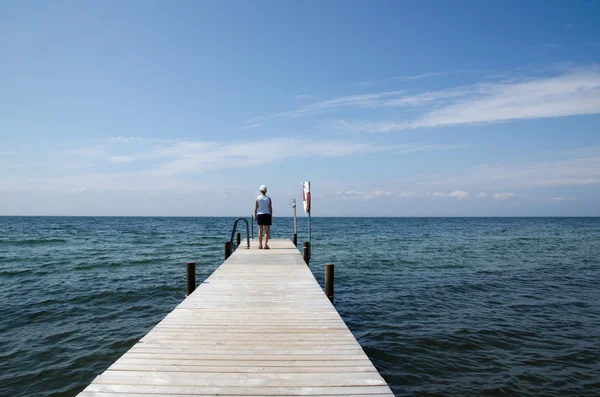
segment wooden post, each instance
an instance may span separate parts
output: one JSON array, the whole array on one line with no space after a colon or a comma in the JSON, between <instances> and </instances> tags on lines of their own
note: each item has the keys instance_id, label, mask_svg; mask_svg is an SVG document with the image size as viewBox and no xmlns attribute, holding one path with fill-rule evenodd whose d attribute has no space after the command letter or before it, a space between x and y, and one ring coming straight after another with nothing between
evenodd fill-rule
<instances>
[{"instance_id":1,"label":"wooden post","mask_svg":"<svg viewBox=\"0 0 600 397\"><path fill-rule=\"evenodd\" d=\"M186 265L186 297L190 295L195 290L196 286L196 262L188 262Z\"/></svg>"},{"instance_id":2,"label":"wooden post","mask_svg":"<svg viewBox=\"0 0 600 397\"><path fill-rule=\"evenodd\" d=\"M304 242L303 245L303 257L306 264L309 265L310 253L310 243L308 242Z\"/></svg>"},{"instance_id":3,"label":"wooden post","mask_svg":"<svg viewBox=\"0 0 600 397\"><path fill-rule=\"evenodd\" d=\"M226 241L224 245L224 260L227 260L229 257L231 253L231 243L230 241Z\"/></svg>"},{"instance_id":4,"label":"wooden post","mask_svg":"<svg viewBox=\"0 0 600 397\"><path fill-rule=\"evenodd\" d=\"M236 238L236 242L237 240L236 245L237 243L236 247L240 247L239 246L241 242L241 233L237 233Z\"/></svg>"},{"instance_id":5,"label":"wooden post","mask_svg":"<svg viewBox=\"0 0 600 397\"><path fill-rule=\"evenodd\" d=\"M293 233L293 243L297 248L297 233Z\"/></svg>"},{"instance_id":6,"label":"wooden post","mask_svg":"<svg viewBox=\"0 0 600 397\"><path fill-rule=\"evenodd\" d=\"M334 301L334 265L332 264L325 264L325 293L326 295L333 304Z\"/></svg>"}]
</instances>

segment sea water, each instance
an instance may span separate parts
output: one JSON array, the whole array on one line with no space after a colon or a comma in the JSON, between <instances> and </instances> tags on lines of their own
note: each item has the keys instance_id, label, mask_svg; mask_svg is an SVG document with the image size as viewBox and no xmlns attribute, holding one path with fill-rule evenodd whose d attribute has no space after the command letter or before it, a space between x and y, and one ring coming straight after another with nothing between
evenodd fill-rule
<instances>
[{"instance_id":1,"label":"sea water","mask_svg":"<svg viewBox=\"0 0 600 397\"><path fill-rule=\"evenodd\" d=\"M596 396L600 395L600 218L316 218L312 219L312 246L310 267L322 286L324 263L335 263L335 304L342 317L397 396ZM197 281L201 282L222 263L223 243L230 238L233 218L33 217L0 217L0 396L73 396L83 389L185 298L185 262L197 261ZM293 218L274 218L272 237L292 238ZM298 218L298 246L306 239L306 217Z\"/></svg>"}]
</instances>

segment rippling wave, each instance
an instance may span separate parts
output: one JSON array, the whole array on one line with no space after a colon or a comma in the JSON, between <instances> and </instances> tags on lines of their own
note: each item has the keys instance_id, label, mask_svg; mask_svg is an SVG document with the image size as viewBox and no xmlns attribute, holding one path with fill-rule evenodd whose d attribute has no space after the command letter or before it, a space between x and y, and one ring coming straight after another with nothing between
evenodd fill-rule
<instances>
[{"instance_id":1,"label":"rippling wave","mask_svg":"<svg viewBox=\"0 0 600 397\"><path fill-rule=\"evenodd\" d=\"M401 218L313 218L311 266L316 278L323 283L323 263L336 264L336 307L367 353L398 396L599 396L600 388L600 218L471 219ZM152 218L0 217L0 396L74 396L133 345L185 297L185 262L197 261L198 281L206 278L222 261L222 244L230 235L233 218ZM291 237L292 218L274 218L273 237ZM299 241L305 241L306 219L299 218Z\"/></svg>"}]
</instances>

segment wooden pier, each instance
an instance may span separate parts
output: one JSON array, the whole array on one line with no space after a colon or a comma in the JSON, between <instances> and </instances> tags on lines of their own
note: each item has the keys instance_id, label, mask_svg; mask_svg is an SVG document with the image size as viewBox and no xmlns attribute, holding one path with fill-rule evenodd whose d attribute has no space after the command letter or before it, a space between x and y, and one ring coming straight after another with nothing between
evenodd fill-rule
<instances>
[{"instance_id":1,"label":"wooden pier","mask_svg":"<svg viewBox=\"0 0 600 397\"><path fill-rule=\"evenodd\" d=\"M148 397L154 395L183 397L192 396L393 396L391 390L372 364L315 279L298 250L290 240L269 240L271 250L258 250L254 241L252 249L245 249L243 244L207 279L143 338L78 395L84 397Z\"/></svg>"}]
</instances>

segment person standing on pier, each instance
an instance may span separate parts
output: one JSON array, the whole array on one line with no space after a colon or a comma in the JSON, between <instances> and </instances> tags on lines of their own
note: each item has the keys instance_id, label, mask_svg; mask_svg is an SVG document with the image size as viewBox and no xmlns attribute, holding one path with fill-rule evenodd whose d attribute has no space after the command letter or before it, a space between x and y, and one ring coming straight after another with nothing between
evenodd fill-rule
<instances>
[{"instance_id":1,"label":"person standing on pier","mask_svg":"<svg viewBox=\"0 0 600 397\"><path fill-rule=\"evenodd\" d=\"M258 226L259 249L263 249L262 238L264 228L265 240L264 249L269 249L268 242L272 220L272 201L270 197L266 196L267 188L265 185L261 185L259 189L261 194L256 197L255 204L254 215L257 220Z\"/></svg>"}]
</instances>

